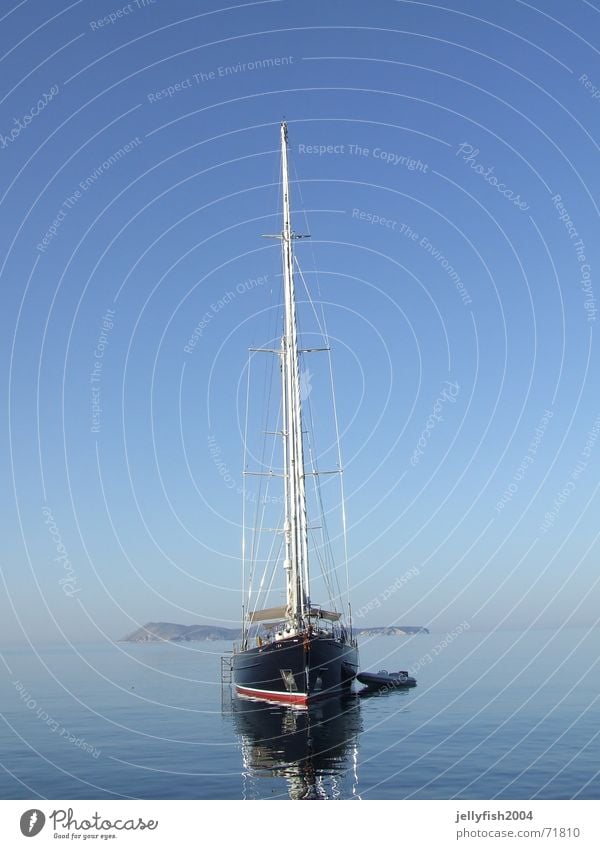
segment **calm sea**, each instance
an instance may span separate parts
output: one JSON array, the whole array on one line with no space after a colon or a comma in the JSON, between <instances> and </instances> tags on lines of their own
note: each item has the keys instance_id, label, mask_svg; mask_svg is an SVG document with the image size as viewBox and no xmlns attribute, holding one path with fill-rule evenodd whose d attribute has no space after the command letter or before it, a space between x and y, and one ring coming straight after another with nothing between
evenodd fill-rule
<instances>
[{"instance_id":1,"label":"calm sea","mask_svg":"<svg viewBox=\"0 0 600 849\"><path fill-rule=\"evenodd\" d=\"M361 640L361 668L412 669L419 684L414 690L332 702L304 712L235 699L220 684L220 656L231 647L222 643L81 645L75 647L7 648L1 652L0 798L121 798L238 799L242 798L487 799L597 799L600 795L599 670L599 630L575 630L484 633L457 629L452 633L366 639Z\"/></svg>"}]
</instances>

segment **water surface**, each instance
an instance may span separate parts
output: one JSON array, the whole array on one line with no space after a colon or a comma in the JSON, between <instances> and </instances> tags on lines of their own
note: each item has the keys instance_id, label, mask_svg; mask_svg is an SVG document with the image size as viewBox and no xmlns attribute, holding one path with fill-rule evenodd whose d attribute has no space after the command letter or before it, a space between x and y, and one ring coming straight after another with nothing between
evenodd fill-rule
<instances>
[{"instance_id":1,"label":"water surface","mask_svg":"<svg viewBox=\"0 0 600 849\"><path fill-rule=\"evenodd\" d=\"M0 689L1 718L0 795L4 798L178 798L182 799L303 798L425 799L598 798L600 791L598 630L566 630L486 633L462 632L449 641L443 634L372 638L360 641L362 669L409 669L417 676L418 686L411 690L320 705L309 712L236 700L220 686L220 656L232 647L226 643L86 645L4 649Z\"/></svg>"}]
</instances>

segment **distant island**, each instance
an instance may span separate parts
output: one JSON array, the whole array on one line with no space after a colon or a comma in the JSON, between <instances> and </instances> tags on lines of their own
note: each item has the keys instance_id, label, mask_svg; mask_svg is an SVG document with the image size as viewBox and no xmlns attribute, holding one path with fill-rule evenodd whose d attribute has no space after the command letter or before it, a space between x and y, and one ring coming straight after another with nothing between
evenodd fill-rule
<instances>
[{"instance_id":1,"label":"distant island","mask_svg":"<svg viewBox=\"0 0 600 849\"><path fill-rule=\"evenodd\" d=\"M188 626L164 622L148 622L142 627L122 638L119 642L179 642L202 641L233 641L241 638L241 630L209 625L192 625ZM360 628L353 628L354 633L361 636L401 636L422 633L428 634L429 630L422 626L391 626Z\"/></svg>"}]
</instances>

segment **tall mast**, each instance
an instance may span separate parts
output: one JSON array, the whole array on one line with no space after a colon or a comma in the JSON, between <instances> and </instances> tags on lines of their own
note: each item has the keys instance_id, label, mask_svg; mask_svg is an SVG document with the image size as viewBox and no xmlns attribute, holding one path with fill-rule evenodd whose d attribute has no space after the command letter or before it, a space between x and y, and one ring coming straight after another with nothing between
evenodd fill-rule
<instances>
[{"instance_id":1,"label":"tall mast","mask_svg":"<svg viewBox=\"0 0 600 849\"><path fill-rule=\"evenodd\" d=\"M284 321L281 354L283 427L283 444L285 487L285 565L287 580L287 604L289 616L295 620L297 628L301 626L309 612L310 603L309 590L307 526L302 420L297 332L295 291L293 271L293 241L295 235L291 227L288 168L287 123L283 122L281 126L283 229L281 234L284 289Z\"/></svg>"}]
</instances>

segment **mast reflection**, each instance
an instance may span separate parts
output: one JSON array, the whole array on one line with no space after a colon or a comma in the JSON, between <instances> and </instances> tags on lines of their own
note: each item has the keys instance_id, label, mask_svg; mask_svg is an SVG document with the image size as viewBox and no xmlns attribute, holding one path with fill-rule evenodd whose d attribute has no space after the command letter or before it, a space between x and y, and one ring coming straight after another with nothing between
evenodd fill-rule
<instances>
[{"instance_id":1,"label":"mast reflection","mask_svg":"<svg viewBox=\"0 0 600 849\"><path fill-rule=\"evenodd\" d=\"M356 697L334 698L315 703L307 709L301 709L251 700L243 697L233 697L232 712L235 729L240 741L243 765L243 798L253 799L286 795L293 799L319 799L358 798L357 751L357 738L362 729L359 702Z\"/></svg>"}]
</instances>

